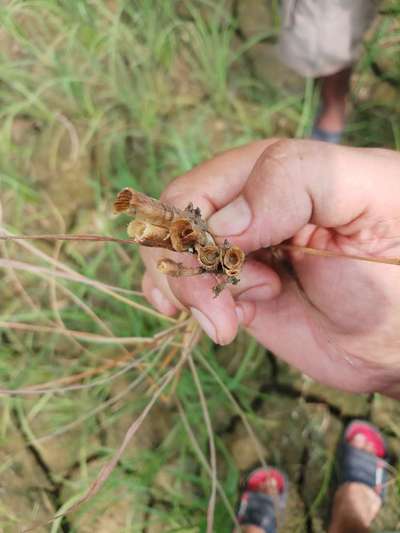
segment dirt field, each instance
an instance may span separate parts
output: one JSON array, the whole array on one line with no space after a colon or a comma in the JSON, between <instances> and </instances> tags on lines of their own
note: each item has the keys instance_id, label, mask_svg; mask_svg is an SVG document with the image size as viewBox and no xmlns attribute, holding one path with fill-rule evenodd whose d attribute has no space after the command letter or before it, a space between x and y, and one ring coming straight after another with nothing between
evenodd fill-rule
<instances>
[{"instance_id":1,"label":"dirt field","mask_svg":"<svg viewBox=\"0 0 400 533\"><path fill-rule=\"evenodd\" d=\"M101 233L124 236L122 224L111 219L110 208L116 190L131 184L157 196L170 179L219 150L270 135L307 136L318 105L315 89L282 66L276 57L277 1L235 0L212 12L203 2L173 3L152 15L151 2L141 1L138 10L123 10L119 1L64 3L17 1L1 8L0 49L4 59L0 81L2 112L0 221L3 229L16 233ZM113 381L110 369L126 369L126 346L87 343L67 332L82 331L104 335L148 337L171 325L112 296L64 278L57 284L51 270L66 274L57 261L85 277L138 292L142 270L137 252L120 246L68 243L59 247L48 241L28 250L14 243L1 248L1 258L21 262L2 265L2 320L54 328L52 333L2 328L0 380L9 390L87 373L72 383L89 386L75 391L47 392L40 396L2 397L0 416L0 532L14 533L36 521L41 524L77 501L120 446L132 422L141 414L156 388L170 345L157 352L133 350L134 357L144 357L144 366L130 369ZM375 530L400 530L399 480L400 434L400 403L377 395L349 395L319 385L278 360L243 334L232 346L220 348L203 339L194 358L212 422L217 453L217 472L221 485L215 515L215 533L230 532L240 482L260 458L286 471L291 482L287 518L281 532L316 533L326 531L335 467L335 448L347 423L356 417L372 421L386 435L394 468L386 503L374 526ZM167 532L203 532L211 485L208 461L208 437L193 375L185 367L170 394L155 405L100 492L77 510L51 524L38 526L37 531L80 533ZM400 147L398 87L400 76L392 57L400 46L398 18L381 15L379 36L371 29L371 46L363 56L353 78L347 142L353 145ZM138 294L120 293L136 303L145 304ZM147 377L136 389L129 389L140 374ZM48 269L38 278L31 266ZM242 419L253 428L257 446Z\"/></svg>"}]
</instances>

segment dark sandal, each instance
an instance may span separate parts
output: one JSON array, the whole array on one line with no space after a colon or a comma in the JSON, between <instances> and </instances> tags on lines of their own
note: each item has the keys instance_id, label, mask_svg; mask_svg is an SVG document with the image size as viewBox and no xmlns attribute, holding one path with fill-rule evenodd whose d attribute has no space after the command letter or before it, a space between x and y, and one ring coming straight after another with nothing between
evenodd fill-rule
<instances>
[{"instance_id":1,"label":"dark sandal","mask_svg":"<svg viewBox=\"0 0 400 533\"><path fill-rule=\"evenodd\" d=\"M340 446L338 455L339 463L339 485L350 482L357 482L362 483L372 488L380 497L383 501L385 495L388 478L388 464L386 460L387 456L387 447L383 437L377 428L372 425L360 420L355 420L346 429L343 440ZM356 434L362 434L366 439L374 448L374 452L372 453L359 449L350 444L350 442Z\"/></svg>"},{"instance_id":2,"label":"dark sandal","mask_svg":"<svg viewBox=\"0 0 400 533\"><path fill-rule=\"evenodd\" d=\"M276 516L277 512L282 512L286 504L287 492L287 481L285 476L279 471L273 468L261 468L252 472L248 478L245 486L245 490L241 497L239 510L237 516L239 523L243 525L251 525L259 527L267 533L276 533L277 529L277 520ZM278 494L275 496L268 495L259 491L258 487L265 481L267 477L272 477L277 481Z\"/></svg>"}]
</instances>

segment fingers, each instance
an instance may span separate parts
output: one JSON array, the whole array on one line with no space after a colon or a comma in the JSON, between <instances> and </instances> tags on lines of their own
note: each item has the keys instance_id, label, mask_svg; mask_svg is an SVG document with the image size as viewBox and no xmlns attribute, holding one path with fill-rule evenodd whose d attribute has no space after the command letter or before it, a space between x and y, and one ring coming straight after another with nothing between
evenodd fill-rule
<instances>
[{"instance_id":1,"label":"fingers","mask_svg":"<svg viewBox=\"0 0 400 533\"><path fill-rule=\"evenodd\" d=\"M203 218L207 218L214 212L228 203L238 195L243 187L256 161L268 146L274 143L276 139L257 141L247 145L227 151L201 164L172 182L163 193L161 199L179 208L185 208L191 201L194 206L200 208Z\"/></svg>"},{"instance_id":2,"label":"fingers","mask_svg":"<svg viewBox=\"0 0 400 533\"><path fill-rule=\"evenodd\" d=\"M393 367L386 368L377 361L373 363L363 360L363 352L356 354L346 349L346 337L341 337L327 328L323 321L314 321L310 312L299 299L299 293L288 286L279 297L269 302L238 302L238 314L241 318L241 324L246 327L249 333L270 350L288 363L319 382L338 389L355 392L388 391L396 395L392 377L397 377ZM315 322L311 329L310 322ZM397 386L397 397L399 391Z\"/></svg>"},{"instance_id":3,"label":"fingers","mask_svg":"<svg viewBox=\"0 0 400 533\"><path fill-rule=\"evenodd\" d=\"M283 140L267 148L257 162L238 196L230 203L209 219L209 227L216 235L234 237L234 242L249 251L255 250L275 244L292 237L312 219L314 206L313 199L320 197L319 191L323 186L323 178L317 180L314 176L319 176L321 171L321 151L329 152L324 143L307 142L303 144L292 141ZM326 161L327 154L322 158Z\"/></svg>"},{"instance_id":4,"label":"fingers","mask_svg":"<svg viewBox=\"0 0 400 533\"><path fill-rule=\"evenodd\" d=\"M214 297L213 288L218 282L215 276L210 274L196 276L175 278L161 274L156 267L158 260L162 257L170 257L176 261L181 261L188 266L192 266L194 259L181 254L171 253L160 250L141 248L141 254L147 268L143 281L143 291L145 296L153 306L163 313L170 316L176 313L178 309L189 309L204 331L217 344L228 344L233 340L237 333L238 324L233 297L228 290L224 290L217 298Z\"/></svg>"},{"instance_id":5,"label":"fingers","mask_svg":"<svg viewBox=\"0 0 400 533\"><path fill-rule=\"evenodd\" d=\"M183 308L183 306L176 297L170 287L168 281L168 277L160 273L157 268L158 261L162 258L167 257L179 262L181 255L157 248L149 248L142 246L140 249L140 254L145 265L146 271L142 283L143 292L148 301L161 312L170 316L174 315L178 310ZM156 287L158 291L152 292ZM163 296L162 300L159 293ZM163 301L169 302L169 305Z\"/></svg>"},{"instance_id":6,"label":"fingers","mask_svg":"<svg viewBox=\"0 0 400 533\"><path fill-rule=\"evenodd\" d=\"M235 338L241 317L237 315L237 301L267 301L274 298L280 291L281 287L280 280L277 274L267 266L250 259L245 265L242 272L240 283L236 286L231 286L222 291L216 298L212 290L217 282L216 277L209 274L187 278L169 278L169 284L174 294L182 304L189 308L201 327L214 342L222 345L230 343Z\"/></svg>"},{"instance_id":7,"label":"fingers","mask_svg":"<svg viewBox=\"0 0 400 533\"><path fill-rule=\"evenodd\" d=\"M151 305L156 308L159 312L168 316L174 316L178 310L178 308L172 304L168 298L164 294L154 283L149 273L145 271L142 281L142 290L144 295Z\"/></svg>"},{"instance_id":8,"label":"fingers","mask_svg":"<svg viewBox=\"0 0 400 533\"><path fill-rule=\"evenodd\" d=\"M149 274L144 279L144 293L151 303L163 313L172 314L178 309L184 307L193 308L203 328L215 341L223 344L233 339L237 330L237 319L234 300L226 289L217 299L213 298L212 287L217 283L210 275L178 280L161 275L156 268L157 260L166 255L177 261L176 256L158 250L142 249L141 253ZM265 150L277 143L276 139L258 142L232 150L216 157L210 161L204 163L173 182L163 194L162 199L178 207L185 207L190 201L200 208L205 218L236 198L245 187L256 161ZM239 301L259 301L272 298L280 291L280 282L278 276L270 269L261 263L247 261L241 277L241 283L236 287L231 288L233 296ZM162 294L167 301L162 299Z\"/></svg>"},{"instance_id":9,"label":"fingers","mask_svg":"<svg viewBox=\"0 0 400 533\"><path fill-rule=\"evenodd\" d=\"M281 280L276 272L266 265L253 259L248 259L244 265L239 284L231 286L230 290L236 302L243 301L268 301L274 298L280 293L281 287Z\"/></svg>"},{"instance_id":10,"label":"fingers","mask_svg":"<svg viewBox=\"0 0 400 533\"><path fill-rule=\"evenodd\" d=\"M309 223L333 229L348 235L361 229L363 216L370 215L395 214L399 208L400 183L396 176L400 163L399 155L388 151L357 149L311 141L282 140L268 146L258 160L239 194L228 204L209 219L209 227L216 235L229 238L248 252L279 243L292 237ZM385 181L381 180L381 166L385 164Z\"/></svg>"},{"instance_id":11,"label":"fingers","mask_svg":"<svg viewBox=\"0 0 400 533\"><path fill-rule=\"evenodd\" d=\"M223 345L230 343L236 337L238 326L238 321L235 310L235 304L232 295L229 290L223 290L218 297L214 297L213 287L218 283L214 275L207 275L184 278L168 278L170 286L175 295L182 304L191 311L194 317L208 336L216 343Z\"/></svg>"},{"instance_id":12,"label":"fingers","mask_svg":"<svg viewBox=\"0 0 400 533\"><path fill-rule=\"evenodd\" d=\"M223 290L218 297L214 296L213 288L219 281L213 274L205 274L200 276L176 278L165 276L153 270L153 278L147 271L144 276L142 285L144 294L151 304L159 311L169 316L175 314L180 307L189 309L204 331L215 343L224 345L229 343L235 338L241 317L237 313L237 302L267 301L275 297L280 292L281 286L279 277L271 268L257 261L251 259L246 262L241 275L241 282L236 286L231 286ZM155 264L154 250L146 250L143 254L147 263L150 259L150 265Z\"/></svg>"}]
</instances>

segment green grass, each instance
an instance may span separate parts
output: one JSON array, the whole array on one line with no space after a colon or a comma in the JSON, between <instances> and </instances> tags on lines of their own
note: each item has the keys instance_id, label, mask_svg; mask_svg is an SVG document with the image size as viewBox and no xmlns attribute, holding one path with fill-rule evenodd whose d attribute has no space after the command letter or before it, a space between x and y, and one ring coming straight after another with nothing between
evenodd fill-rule
<instances>
[{"instance_id":1,"label":"green grass","mask_svg":"<svg viewBox=\"0 0 400 533\"><path fill-rule=\"evenodd\" d=\"M308 136L318 103L314 85L309 79L300 93L287 90L277 78L263 84L251 60L276 32L276 1L274 5L274 26L259 34L243 35L229 2L179 1L9 0L0 7L0 225L14 233L100 233L123 237L125 221L110 216L114 192L128 185L157 196L172 178L225 148L271 135ZM171 342L155 350L139 348L133 360L141 358L140 367L121 372L119 365L76 382L88 388L2 399L0 418L1 473L9 490L0 507L0 522L6 531L14 531L23 516L25 527L37 519L42 522L78 500L119 447L129 426L147 405L156 389L150 385L167 374L161 362L171 349ZM182 369L175 394L155 407L98 494L65 519L56 521L50 531L66 531L68 521L71 533L91 531L141 532L146 531L193 532L206 531L206 512L212 485L205 409L193 374L187 366ZM263 349L242 334L234 345L220 350L204 339L192 355L214 432L218 480L214 531L230 532L239 481L248 465L238 468L238 453L231 444L248 437L253 463L259 461L253 435L264 445L267 461L275 460L287 468L295 481L299 479L300 444L315 444L320 475L311 490L308 509L314 519L325 511L330 457L321 427L324 417L310 409L305 400L281 399L279 393L261 388L274 377ZM146 304L139 294L111 292L90 285L88 279L139 292L142 268L137 250L113 244L65 243L57 247L50 242L0 245L3 284L0 320L81 331L116 337L150 337L171 326L169 322L135 306ZM354 77L347 140L354 145L400 147L398 95L400 43L397 2L385 2L383 14L368 39ZM14 389L51 381L99 367L108 361L127 356L120 344L91 343L53 333L24 332L3 328L0 349L0 380L3 387ZM52 269L61 274L65 266L85 277L79 281L53 276ZM304 387L303 378L278 366L291 383ZM300 514L292 529L303 532L304 520ZM286 435L297 442L286 451ZM32 273L32 265L46 270ZM12 268L7 259L21 262Z\"/></svg>"}]
</instances>

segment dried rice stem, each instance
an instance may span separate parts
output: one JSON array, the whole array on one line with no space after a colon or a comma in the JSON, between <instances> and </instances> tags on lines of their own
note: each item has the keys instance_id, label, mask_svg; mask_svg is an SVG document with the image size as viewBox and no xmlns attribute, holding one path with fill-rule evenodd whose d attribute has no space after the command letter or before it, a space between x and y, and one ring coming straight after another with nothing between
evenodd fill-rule
<instances>
[{"instance_id":1,"label":"dried rice stem","mask_svg":"<svg viewBox=\"0 0 400 533\"><path fill-rule=\"evenodd\" d=\"M215 272L218 268L220 261L220 250L218 246L214 244L203 246L197 246L196 249L198 253L198 259L203 268L208 271L213 271Z\"/></svg>"},{"instance_id":2,"label":"dried rice stem","mask_svg":"<svg viewBox=\"0 0 400 533\"><path fill-rule=\"evenodd\" d=\"M186 432L191 442L194 451L198 458L210 477L211 479L213 474L212 469L209 464L194 433L194 432L190 425L186 414L181 403L177 397L176 402L181 419ZM228 513L235 526L240 529L240 525L237 518L234 510L225 492L224 488L221 484L217 478L217 489Z\"/></svg>"},{"instance_id":3,"label":"dried rice stem","mask_svg":"<svg viewBox=\"0 0 400 533\"><path fill-rule=\"evenodd\" d=\"M198 242L201 237L201 234L199 230L195 228L193 223L189 219L185 218L180 218L174 221L173 221L170 227L170 233L172 246L175 251L180 252L188 251L190 249Z\"/></svg>"},{"instance_id":4,"label":"dried rice stem","mask_svg":"<svg viewBox=\"0 0 400 533\"><path fill-rule=\"evenodd\" d=\"M243 251L237 246L232 246L221 250L221 260L223 269L225 274L230 277L237 277L240 273L245 259L245 255Z\"/></svg>"},{"instance_id":5,"label":"dried rice stem","mask_svg":"<svg viewBox=\"0 0 400 533\"><path fill-rule=\"evenodd\" d=\"M165 321L176 323L175 319L166 316L158 312L151 308L129 299L116 292L122 292L122 290L91 279L80 274L62 262L54 259L29 243L24 241L35 240L75 240L116 242L120 243L137 244L133 239L122 239L93 235L37 235L31 236L7 234L5 235L0 235L0 240L16 240L21 246L29 251L36 256L59 268L63 271L76 277L76 281L95 287L102 292L136 309L140 310L157 317ZM39 272L39 267L35 267L31 264L31 271ZM0 228L0 231L6 232L5 228Z\"/></svg>"},{"instance_id":6,"label":"dried rice stem","mask_svg":"<svg viewBox=\"0 0 400 533\"><path fill-rule=\"evenodd\" d=\"M144 194L136 191L130 188L124 188L118 195L113 207L115 213L125 213L156 225L163 226L168 228L173 220L182 216L182 211L174 207L167 205Z\"/></svg>"},{"instance_id":7,"label":"dried rice stem","mask_svg":"<svg viewBox=\"0 0 400 533\"><path fill-rule=\"evenodd\" d=\"M31 235L16 235L8 234L6 235L0 235L0 240L8 241L19 240L38 240L61 241L83 241L106 242L114 242L122 244L136 244L136 242L131 239L121 239L113 237L96 235L84 234L53 234Z\"/></svg>"},{"instance_id":8,"label":"dried rice stem","mask_svg":"<svg viewBox=\"0 0 400 533\"><path fill-rule=\"evenodd\" d=\"M103 364L97 367L88 369L84 371L47 382L29 386L25 389L33 391L39 389L50 389L59 386L70 385L96 375L101 374L108 370L118 366L132 358L136 355L135 351L129 352L115 359L109 359Z\"/></svg>"},{"instance_id":9,"label":"dried rice stem","mask_svg":"<svg viewBox=\"0 0 400 533\"><path fill-rule=\"evenodd\" d=\"M23 530L23 533L27 533L37 527L49 524L62 517L74 511L98 492L110 475L133 437L137 432L150 411L178 371L186 362L191 353L194 346L198 340L200 329L196 324L191 333L191 337L187 345L182 352L180 359L174 368L168 371L158 383L159 387L141 414L131 425L128 429L121 445L115 453L110 461L103 466L98 476L91 484L84 494L68 508L58 513L49 520L45 522L37 522L33 524L28 528Z\"/></svg>"},{"instance_id":10,"label":"dried rice stem","mask_svg":"<svg viewBox=\"0 0 400 533\"><path fill-rule=\"evenodd\" d=\"M125 345L134 344L151 344L154 342L154 338L144 337L110 337L89 332L79 331L61 328L62 327L53 327L37 325L19 322L10 322L0 321L0 329L11 329L41 333L54 333L73 338L79 339L83 341L105 344L121 344ZM164 337L165 332L162 332Z\"/></svg>"},{"instance_id":11,"label":"dried rice stem","mask_svg":"<svg viewBox=\"0 0 400 533\"><path fill-rule=\"evenodd\" d=\"M384 264L395 265L400 265L400 258L383 258L372 256L365 256L353 254L348 254L334 251L314 249L314 248L295 245L286 244L282 244L277 246L276 248L290 251L301 252L309 255L327 257L333 257L357 260L361 261Z\"/></svg>"},{"instance_id":12,"label":"dried rice stem","mask_svg":"<svg viewBox=\"0 0 400 533\"><path fill-rule=\"evenodd\" d=\"M162 273L174 277L191 276L198 275L204 273L204 269L201 267L185 267L182 263L174 261L170 259L164 258L159 261L157 265L157 269Z\"/></svg>"},{"instance_id":13,"label":"dried rice stem","mask_svg":"<svg viewBox=\"0 0 400 533\"><path fill-rule=\"evenodd\" d=\"M127 228L128 235L133 238L136 242L145 246L159 247L173 250L169 236L169 231L166 227L157 226L148 222L136 219L130 222Z\"/></svg>"},{"instance_id":14,"label":"dried rice stem","mask_svg":"<svg viewBox=\"0 0 400 533\"><path fill-rule=\"evenodd\" d=\"M213 289L216 297L228 283L236 284L239 280L239 275L245 259L245 255L241 249L236 246L230 246L227 240L220 246L213 235L208 230L207 222L202 219L200 209L194 207L191 202L183 211L136 192L130 188L125 188L118 195L114 205L115 212L119 213L124 212L137 218L128 227L128 233L140 244L153 247L168 248L178 253L187 252L193 254L197 259L200 266L196 268L185 268L182 263L176 263L168 259L162 259L158 264L158 270L167 275L176 277L183 276L191 276L206 272L224 275L225 280ZM169 229L169 235L162 233L158 234L154 227L155 226Z\"/></svg>"},{"instance_id":15,"label":"dried rice stem","mask_svg":"<svg viewBox=\"0 0 400 533\"><path fill-rule=\"evenodd\" d=\"M188 356L188 362L199 397L200 403L203 413L203 417L207 431L209 443L210 463L211 491L207 512L207 533L213 533L214 529L214 518L216 502L217 484L217 465L216 450L214 434L210 415L203 389L198 373L191 354Z\"/></svg>"}]
</instances>

